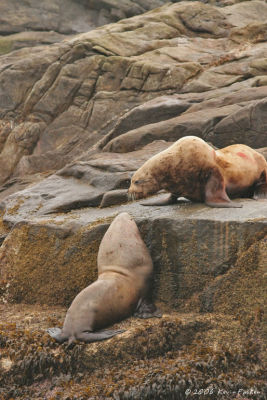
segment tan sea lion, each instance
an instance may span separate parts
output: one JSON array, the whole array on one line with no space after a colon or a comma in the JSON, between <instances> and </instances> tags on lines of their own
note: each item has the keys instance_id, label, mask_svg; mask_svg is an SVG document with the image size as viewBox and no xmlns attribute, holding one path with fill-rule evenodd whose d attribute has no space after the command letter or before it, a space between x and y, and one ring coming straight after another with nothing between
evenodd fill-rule
<instances>
[{"instance_id":1,"label":"tan sea lion","mask_svg":"<svg viewBox=\"0 0 267 400\"><path fill-rule=\"evenodd\" d=\"M192 201L203 202L212 207L241 207L243 206L232 202L229 197L242 197L267 198L267 162L263 156L248 146L241 144L232 145L216 151L202 139L192 136L188 136L180 139L168 148L149 159L134 173L128 193L130 199L140 199L156 193L163 189L171 193L165 201L148 203L143 205L164 205L176 202L178 197L183 196Z\"/></svg>"},{"instance_id":2,"label":"tan sea lion","mask_svg":"<svg viewBox=\"0 0 267 400\"><path fill-rule=\"evenodd\" d=\"M98 266L98 279L79 293L73 301L67 312L62 330L58 328L50 328L46 331L60 343L68 340L70 344L77 339L87 343L107 339L124 331L118 330L100 330L131 315L136 311L137 316L147 318L160 315L159 311L152 305L145 302L153 267L152 259L135 223L127 213L120 213L113 221L102 239L99 249L97 262Z\"/></svg>"}]
</instances>

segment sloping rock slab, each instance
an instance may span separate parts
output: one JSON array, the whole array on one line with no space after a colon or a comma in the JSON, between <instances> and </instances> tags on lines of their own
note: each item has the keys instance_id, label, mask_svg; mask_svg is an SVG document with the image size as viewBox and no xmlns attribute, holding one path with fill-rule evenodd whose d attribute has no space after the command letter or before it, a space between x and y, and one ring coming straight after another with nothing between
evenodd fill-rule
<instances>
[{"instance_id":1,"label":"sloping rock slab","mask_svg":"<svg viewBox=\"0 0 267 400\"><path fill-rule=\"evenodd\" d=\"M80 157L95 145L118 123L120 116L156 97L181 93L190 93L186 101L175 109L174 102L155 107L157 116L152 116L152 107L144 106L139 113L140 120L133 127L142 129L142 120L150 124L163 119L165 110L167 118L180 114L190 101L191 92L200 92L221 89L235 92L237 83L246 87L263 85L265 76L266 43L259 43L253 48L239 49L240 45L227 37L232 26L228 21L231 10L225 14L223 9L196 1L170 4L146 13L76 36L71 39L53 45L22 49L0 57L0 182L4 183L15 174L19 175L55 171ZM36 20L36 2L31 0L28 15L18 9L19 18L12 29L20 31L21 26L29 27L29 20L40 30L46 30L39 22L55 30L53 17L63 6L64 10L59 31L64 33L82 29L82 21L77 28L73 18L68 26L65 17L70 11L75 18L76 11L88 7L84 2L67 1L73 8L64 7L62 0L47 3L42 6L51 18L44 21ZM123 8L127 17L162 2L141 5L125 0ZM103 1L100 6L115 13L119 10L113 1ZM218 122L231 112L213 110L213 114L220 114ZM4 25L9 24L9 13L1 15ZM134 119L134 113L124 120L124 130L129 122ZM100 4L93 2L92 6L98 13ZM239 105L232 104L233 112L239 111ZM188 132L193 132L196 127L193 123L190 130L186 122ZM200 127L207 128L200 115ZM153 136L143 141L153 140ZM209 98L208 94L201 99ZM88 14L81 17L89 18Z\"/></svg>"},{"instance_id":2,"label":"sloping rock slab","mask_svg":"<svg viewBox=\"0 0 267 400\"><path fill-rule=\"evenodd\" d=\"M122 153L133 151L135 149L139 149L154 140L176 141L182 137L192 135L200 137L204 139L208 136L212 142L216 147L217 143L216 138L211 133L215 125L222 119L241 108L237 105L231 105L213 109L209 109L208 113L204 110L184 114L180 116L153 124L146 125L123 134L111 140L103 149L105 151L117 152Z\"/></svg>"},{"instance_id":3,"label":"sloping rock slab","mask_svg":"<svg viewBox=\"0 0 267 400\"><path fill-rule=\"evenodd\" d=\"M244 108L233 113L217 124L214 130L214 140L220 148L230 144L239 142L255 147L265 147L267 144L267 134L266 130L267 118L267 100L264 99L245 106ZM229 142L229 135L234 132L234 140Z\"/></svg>"},{"instance_id":4,"label":"sloping rock slab","mask_svg":"<svg viewBox=\"0 0 267 400\"><path fill-rule=\"evenodd\" d=\"M171 144L164 141L155 141L142 149L126 154L99 153L91 156L89 161L79 161L68 165L62 169L56 174L52 175L38 183L4 198L0 205L0 208L5 211L5 221L10 225L26 219L30 216L41 215L58 212L67 212L74 209L79 209L83 207L99 206L104 194L112 190L127 189L129 186L132 174L150 157L169 146ZM16 181L10 181L11 188ZM3 188L3 193L6 193L7 188Z\"/></svg>"}]
</instances>

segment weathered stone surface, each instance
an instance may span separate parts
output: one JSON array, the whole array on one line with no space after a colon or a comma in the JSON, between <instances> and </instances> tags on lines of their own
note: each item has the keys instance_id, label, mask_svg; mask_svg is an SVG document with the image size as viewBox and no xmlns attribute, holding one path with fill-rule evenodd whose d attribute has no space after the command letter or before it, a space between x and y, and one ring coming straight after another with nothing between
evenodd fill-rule
<instances>
[{"instance_id":1,"label":"weathered stone surface","mask_svg":"<svg viewBox=\"0 0 267 400\"><path fill-rule=\"evenodd\" d=\"M2 119L0 133L0 166L2 170L0 177L2 183L13 176L33 175L49 171L54 172L75 159L90 160L92 146L97 145L115 151L132 151L154 140L163 139L170 142L186 134L199 135L217 144L221 143L221 135L215 133L216 125L230 115L234 115L247 103L264 96L262 88L252 87L266 84L264 59L266 51L266 42L260 42L254 47L239 48L237 43L227 37L230 26L228 19L235 11L235 7L217 8L198 2L189 3L179 2L136 17L86 33L56 45L35 48L30 51L23 49L0 58L0 115ZM31 134L38 127L38 138L24 148L13 139L19 131ZM240 140L240 135L227 131L224 141L230 143ZM204 112L196 114L187 106L197 101ZM243 138L244 143L251 144L255 136L253 131ZM257 135L257 147L265 146L264 135ZM117 143L127 141L128 135L133 136L130 143L116 145L112 140L116 138ZM228 101L219 99L227 94L237 96ZM213 109L206 102L216 98ZM147 127L152 124L152 133L147 132ZM172 124L175 115L179 119ZM250 89L245 96L244 88ZM192 112L191 117L184 112ZM258 1L254 8L258 10ZM209 106L209 112L204 111Z\"/></svg>"},{"instance_id":2,"label":"weathered stone surface","mask_svg":"<svg viewBox=\"0 0 267 400\"><path fill-rule=\"evenodd\" d=\"M255 43L262 42L267 40L267 35L266 28L267 30L267 25L264 21L263 23L258 22L256 23L252 23L240 28L235 28L231 30L230 37L232 40L238 43L242 43L246 42Z\"/></svg>"},{"instance_id":3,"label":"weathered stone surface","mask_svg":"<svg viewBox=\"0 0 267 400\"><path fill-rule=\"evenodd\" d=\"M256 150L263 155L266 159L267 161L267 147L258 149Z\"/></svg>"},{"instance_id":4,"label":"weathered stone surface","mask_svg":"<svg viewBox=\"0 0 267 400\"><path fill-rule=\"evenodd\" d=\"M0 164L6 167L0 171L0 182L4 182L10 175L14 169L20 159L26 154L31 154L38 141L38 140L45 125L44 123L35 123L25 122L15 127L9 134L7 138L4 143L2 151L0 155Z\"/></svg>"},{"instance_id":5,"label":"weathered stone surface","mask_svg":"<svg viewBox=\"0 0 267 400\"><path fill-rule=\"evenodd\" d=\"M120 204L127 203L128 199L128 190L126 189L118 189L116 190L112 190L104 194L101 202L99 207L102 208Z\"/></svg>"},{"instance_id":6,"label":"weathered stone surface","mask_svg":"<svg viewBox=\"0 0 267 400\"><path fill-rule=\"evenodd\" d=\"M52 175L38 183L6 197L3 195L4 199L0 206L5 212L7 216L6 222L11 225L23 220L28 219L28 215L44 215L57 212L67 212L73 209L100 205L103 195L111 190L121 189L125 189L129 187L131 176L135 170L139 168L148 158L169 146L169 143L162 141L157 141L138 151L128 153L127 156L108 153L97 154L91 157L90 162L86 161L81 161L73 163L65 167L56 174ZM11 181L10 186L17 183Z\"/></svg>"},{"instance_id":7,"label":"weathered stone surface","mask_svg":"<svg viewBox=\"0 0 267 400\"><path fill-rule=\"evenodd\" d=\"M264 99L245 106L244 108L233 113L218 123L214 130L215 140L219 147L223 147L229 144L238 143L244 143L252 147L259 147L267 145L266 118L267 99ZM235 132L234 137L229 141L229 132Z\"/></svg>"},{"instance_id":8,"label":"weathered stone surface","mask_svg":"<svg viewBox=\"0 0 267 400\"><path fill-rule=\"evenodd\" d=\"M127 144L124 151L133 150L136 143L139 148L155 139L175 140L185 134L196 134L206 138L208 129L208 140L213 140L213 129L222 118L244 106L239 102L254 101L257 96L251 89L246 95L242 92L238 101L238 92L244 88L264 84L263 76L264 70L260 63L266 50L264 41L258 48L239 51L227 38L216 38L218 34L215 26L220 27L221 36L225 35L222 30L227 22L222 12L200 3L191 4L192 12L203 13L212 22L198 30L187 6L183 3L167 6L143 16L120 22L52 47L37 48L27 52L22 50L2 58L0 111L2 116L1 142L2 152L0 159L5 168L1 175L2 183L13 174L18 176L56 170L80 156L85 149L89 149L107 134L101 143L111 147L110 140L136 128L141 129L140 138L136 137L132 144ZM12 145L13 129L23 130L26 123L31 133L30 124L40 124L39 136L34 145L23 151L16 143ZM210 113L211 121L203 110L204 125L194 123L183 113L190 103L197 101L205 111L206 101L215 97L218 103ZM225 113L224 105L217 97L224 92L237 93L230 103L234 107ZM183 92L204 90L210 89L207 95L166 95L166 91ZM181 125L170 127L163 121L181 113ZM142 126L153 122L153 133L146 138L147 129ZM224 140L235 141L240 137L231 137L231 131ZM159 95L164 95L156 100L146 101ZM204 37L198 37L205 31ZM254 78L246 80L252 74ZM135 106L138 108L127 112ZM180 36L188 33L188 37Z\"/></svg>"},{"instance_id":9,"label":"weathered stone surface","mask_svg":"<svg viewBox=\"0 0 267 400\"><path fill-rule=\"evenodd\" d=\"M41 45L45 45L54 43L59 42L69 37L69 35L64 35L53 31L45 32L30 31L21 32L9 35L1 36L0 34L0 55L8 53L12 51L20 49L26 47L32 47Z\"/></svg>"},{"instance_id":10,"label":"weathered stone surface","mask_svg":"<svg viewBox=\"0 0 267 400\"><path fill-rule=\"evenodd\" d=\"M96 260L99 244L106 227L103 225L98 227L96 230L90 231L90 227L82 227L76 230L72 227L75 220L68 227L63 228L60 226L52 228L45 225L29 225L22 223L17 225L15 230L8 237L2 247L3 251L1 258L1 282L12 282L12 288L6 292L6 299L17 302L38 303L43 303L42 298L45 297L45 303L50 304L69 304L81 287L86 285L96 279L97 275L96 266ZM16 256L17 251L22 255L24 251L24 255L17 263ZM65 279L68 275L71 282L67 289ZM14 240L13 252L6 251ZM81 245L86 247L87 250L83 254L81 259ZM59 279L55 279L55 269L57 270L56 274ZM65 281L64 287L60 284Z\"/></svg>"},{"instance_id":11,"label":"weathered stone surface","mask_svg":"<svg viewBox=\"0 0 267 400\"><path fill-rule=\"evenodd\" d=\"M190 103L186 102L179 99L174 96L161 96L142 104L142 105L135 107L121 117L115 126L108 135L105 136L99 145L101 149L110 141L116 137L121 135L126 132L130 131L144 125L146 125L164 120L170 119L184 112L190 107Z\"/></svg>"},{"instance_id":12,"label":"weathered stone surface","mask_svg":"<svg viewBox=\"0 0 267 400\"><path fill-rule=\"evenodd\" d=\"M223 12L228 16L227 20L235 26L242 27L251 23L255 21L262 22L266 22L267 12L267 5L265 1L246 1L238 3L228 7L224 7Z\"/></svg>"},{"instance_id":13,"label":"weathered stone surface","mask_svg":"<svg viewBox=\"0 0 267 400\"><path fill-rule=\"evenodd\" d=\"M191 135L198 136L204 139L209 139L216 147L218 143L215 136L211 133L220 120L240 109L239 105L232 105L218 108L210 109L208 114L206 110L189 113L154 124L149 124L128 132L110 141L103 149L105 151L117 152L122 153L133 151L133 149L139 149L153 140L164 140L173 142L181 138L181 137ZM234 137L233 140L235 142Z\"/></svg>"},{"instance_id":14,"label":"weathered stone surface","mask_svg":"<svg viewBox=\"0 0 267 400\"><path fill-rule=\"evenodd\" d=\"M28 29L39 31L53 31L66 34L83 32L91 30L98 26L119 20L120 19L132 16L136 14L140 14L150 9L163 5L166 1L156 0L146 4L143 7L129 0L122 0L118 6L118 2L106 1L87 1L57 0L53 1L47 0L41 3L36 0L31 0L25 4L17 0L6 1L1 1L0 14L1 33L9 33L20 32Z\"/></svg>"},{"instance_id":15,"label":"weathered stone surface","mask_svg":"<svg viewBox=\"0 0 267 400\"><path fill-rule=\"evenodd\" d=\"M154 264L154 295L156 299L173 308L190 311L205 309L200 300L194 301L195 296L212 289L220 277L230 276L238 260L246 250L255 244L267 234L267 201L243 200L241 209L212 209L200 204L195 205L190 203L165 207L144 207L138 202L121 206L102 209L89 208L66 214L52 215L43 215L47 210L36 210L33 222L16 224L9 236L5 240L1 250L1 278L9 281L9 293L21 293L13 297L27 302L31 298L38 299L42 303L49 303L51 278L54 269L61 269L61 279L53 286L54 296L50 303L66 304L70 302L75 290L79 291L85 286L83 282L65 292L63 302L61 296L67 283L64 277L64 272L67 267L66 279L76 279L76 263L84 277L88 273L88 260L85 255L90 249L90 260L95 260L98 249L97 244L88 250L88 240L82 240L84 236L93 237L100 242L109 221L119 212L127 211L134 217L150 251ZM22 211L24 206L18 204L8 210L3 220L10 223L15 220L19 205ZM23 280L30 272L34 278L35 283L30 290ZM66 257L73 241L75 249L73 262ZM51 269L51 273L45 278L47 268ZM243 264L238 264L242 275ZM29 263L29 257L36 261ZM51 260L57 260L56 263L51 264Z\"/></svg>"}]
</instances>

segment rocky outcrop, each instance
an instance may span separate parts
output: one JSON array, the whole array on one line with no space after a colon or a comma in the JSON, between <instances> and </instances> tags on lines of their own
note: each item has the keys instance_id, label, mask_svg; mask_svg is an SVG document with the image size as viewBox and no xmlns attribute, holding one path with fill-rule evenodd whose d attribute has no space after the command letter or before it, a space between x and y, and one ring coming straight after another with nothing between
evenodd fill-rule
<instances>
[{"instance_id":1,"label":"rocky outcrop","mask_svg":"<svg viewBox=\"0 0 267 400\"><path fill-rule=\"evenodd\" d=\"M267 201L245 200L242 209L211 209L203 205L193 205L189 203L165 207L143 207L140 202L104 209L86 208L66 214L38 216L38 211L32 207L31 222L23 222L17 223L2 245L0 254L2 278L8 283L8 294L10 300L66 305L70 304L75 294L96 278L96 259L99 244L111 220L120 212L126 211L134 217L150 251L155 267L153 292L156 300L165 303L169 307L184 311L213 311L212 293L216 292L216 287L225 284L228 278L237 274L237 261L252 246L257 246L257 242L262 239L262 250L264 250L264 238L267 234L266 216L267 212ZM17 204L7 210L5 221L13 222L19 208L25 210L24 221L30 213L29 204L24 207L22 196ZM255 276L258 263L264 263L264 251L253 268ZM245 271L241 269L239 281ZM47 195L47 204L51 201ZM55 281L55 274L60 277ZM245 273L244 280L249 277ZM259 274L264 272L260 269Z\"/></svg>"},{"instance_id":2,"label":"rocky outcrop","mask_svg":"<svg viewBox=\"0 0 267 400\"><path fill-rule=\"evenodd\" d=\"M231 40L231 31L242 28L233 26L230 19L237 7L216 8L196 1L189 6L183 2L160 8L142 16L135 17L82 35L53 46L35 48L30 51L24 49L1 58L0 80L1 84L0 102L1 128L0 180L2 184L14 176L17 183L23 176L55 171L77 158L88 161L93 153L101 149L110 152L129 152L141 148L154 140L163 140L171 142L185 135L197 135L220 147L231 143L240 142L257 147L266 147L265 122L265 112L266 80L264 66L264 55L266 51L266 42L259 37L254 46L247 44L245 37L242 43ZM256 18L261 20L267 11L265 3L255 1ZM237 10L245 10L248 6L245 1Z\"/></svg>"},{"instance_id":3,"label":"rocky outcrop","mask_svg":"<svg viewBox=\"0 0 267 400\"><path fill-rule=\"evenodd\" d=\"M43 31L52 31L64 34L86 32L99 26L113 22L139 14L143 13L154 8L162 6L165 2L164 0L140 1L136 2L129 0L121 0L119 4L113 0L87 0L89 1L62 0L46 1L41 3L36 0L31 0L26 3L15 0L6 1L2 0L0 10L0 16L1 34L15 33L29 30L38 32Z\"/></svg>"},{"instance_id":4,"label":"rocky outcrop","mask_svg":"<svg viewBox=\"0 0 267 400\"><path fill-rule=\"evenodd\" d=\"M95 207L104 207L127 202L127 192L132 174L151 156L166 148L174 141L186 135L197 135L217 147L239 142L264 149L267 145L266 124L266 89L262 66L266 42L261 40L250 46L231 40L231 33L244 28L248 22L246 18L234 27L234 12L244 16L254 6L253 18L261 21L267 9L265 3L257 1L224 8L218 8L198 2L167 5L143 15L131 18L76 37L72 40L51 46L35 48L30 51L23 50L1 57L1 139L0 170L2 219L7 229L15 227L2 246L2 272L6 280L11 273L10 265L22 265L23 255L18 256L18 264L9 243L29 242L27 238L32 226L39 231L40 221L57 221L57 213L69 213L77 209L71 225L68 221L70 214L60 220L63 236L62 249L68 235L76 235L76 229L85 229L86 223L76 222L86 206L90 223L114 214L115 210L97 213ZM253 219L264 217L264 204L253 202L250 207L260 211ZM59 259L59 265L65 265L52 244L44 253L51 251L51 259ZM251 233L264 232L264 225L253 223ZM205 207L196 213L202 230L201 220L206 214ZM33 295L28 287L27 301L39 297L38 291ZM68 304L77 288L76 284L70 293L63 302ZM44 265L42 253L37 249L38 261L36 265ZM148 212L138 205L137 218ZM171 236L167 241L171 243L176 234L170 227ZM23 294L14 295L14 299L27 300ZM186 231L186 220L182 219L181 231ZM206 247L216 234L206 238ZM157 213L151 209L150 217L154 220ZM176 260L177 256L171 253L167 259ZM157 250L163 245L155 242L154 246ZM193 209L185 207L185 216ZM192 294L184 282L186 293ZM41 238L41 242L50 243L48 239ZM229 212L218 213L222 218ZM130 206L129 211L134 213L135 208ZM220 260L219 265L224 265L225 260ZM89 274L86 268L82 276ZM23 269L29 264L26 259ZM190 242L190 232L186 241ZM163 240L160 232L157 237Z\"/></svg>"},{"instance_id":5,"label":"rocky outcrop","mask_svg":"<svg viewBox=\"0 0 267 400\"><path fill-rule=\"evenodd\" d=\"M140 14L152 9L164 5L167 1L165 0L141 1L121 0L119 2L112 0L59 0L39 2L38 0L30 0L25 3L18 0L2 0L0 7L0 55L22 48L35 46L59 42L66 38L70 38L72 35L83 32L87 32L97 27Z\"/></svg>"}]
</instances>

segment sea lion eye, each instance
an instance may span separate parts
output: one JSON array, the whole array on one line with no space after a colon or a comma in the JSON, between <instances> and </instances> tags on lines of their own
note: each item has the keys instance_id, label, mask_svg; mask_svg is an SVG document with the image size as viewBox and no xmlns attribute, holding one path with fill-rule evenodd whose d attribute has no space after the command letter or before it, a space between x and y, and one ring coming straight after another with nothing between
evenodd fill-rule
<instances>
[{"instance_id":1,"label":"sea lion eye","mask_svg":"<svg viewBox=\"0 0 267 400\"><path fill-rule=\"evenodd\" d=\"M144 180L138 180L134 181L134 184L138 184L136 185L144 183Z\"/></svg>"}]
</instances>

